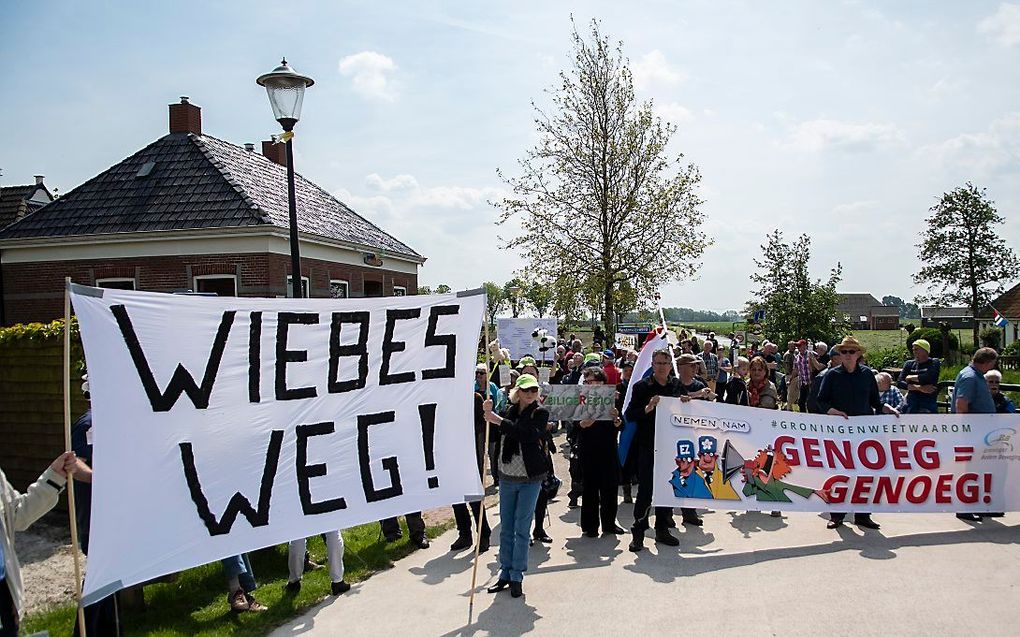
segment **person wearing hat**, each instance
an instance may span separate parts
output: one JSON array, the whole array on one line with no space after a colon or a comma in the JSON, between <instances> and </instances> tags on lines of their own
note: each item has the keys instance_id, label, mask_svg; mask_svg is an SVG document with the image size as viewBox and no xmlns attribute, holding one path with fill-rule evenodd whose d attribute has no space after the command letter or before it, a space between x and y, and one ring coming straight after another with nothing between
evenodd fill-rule
<instances>
[{"instance_id":1,"label":"person wearing hat","mask_svg":"<svg viewBox=\"0 0 1020 637\"><path fill-rule=\"evenodd\" d=\"M905 403L901 413L912 414L937 413L937 399L938 389L937 385L941 370L941 361L930 356L931 346L926 339L916 339L912 345L914 359L906 361L898 378L897 387L907 391Z\"/></svg>"},{"instance_id":2,"label":"person wearing hat","mask_svg":"<svg viewBox=\"0 0 1020 637\"><path fill-rule=\"evenodd\" d=\"M513 598L521 597L524 574L528 567L529 533L542 482L551 469L548 462L548 450L543 446L550 413L540 404L540 385L536 377L529 374L521 374L509 395L509 407L505 418L493 413L493 403L491 399L483 401L483 414L486 421L498 426L501 451L498 460L498 469L500 476L500 522L499 577L497 583L488 589L491 594L509 588Z\"/></svg>"},{"instance_id":3,"label":"person wearing hat","mask_svg":"<svg viewBox=\"0 0 1020 637\"><path fill-rule=\"evenodd\" d=\"M864 348L854 336L845 336L838 347L841 364L829 370L822 380L819 388L817 400L819 408L825 413L845 418L880 413L899 415L899 410L881 402L879 390L873 370L869 367L859 363L864 353ZM855 524L867 529L879 529L880 525L873 521L869 513L860 512L855 514ZM832 512L827 528L834 529L842 526L846 513Z\"/></svg>"},{"instance_id":4,"label":"person wearing hat","mask_svg":"<svg viewBox=\"0 0 1020 637\"><path fill-rule=\"evenodd\" d=\"M602 368L606 378L606 383L614 385L619 384L621 375L620 369L616 365L616 357L614 352L610 349L606 349L603 353Z\"/></svg>"}]
</instances>

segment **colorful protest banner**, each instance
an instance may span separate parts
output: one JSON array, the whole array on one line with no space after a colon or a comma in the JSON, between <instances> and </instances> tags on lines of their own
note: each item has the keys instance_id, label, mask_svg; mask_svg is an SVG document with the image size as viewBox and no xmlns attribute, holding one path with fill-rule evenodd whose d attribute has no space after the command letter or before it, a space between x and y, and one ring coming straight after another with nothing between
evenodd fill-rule
<instances>
[{"instance_id":1,"label":"colorful protest banner","mask_svg":"<svg viewBox=\"0 0 1020 637\"><path fill-rule=\"evenodd\" d=\"M633 350L637 350L637 340L640 335L632 334L618 333L615 334L615 343L617 347Z\"/></svg>"},{"instance_id":2,"label":"colorful protest banner","mask_svg":"<svg viewBox=\"0 0 1020 637\"><path fill-rule=\"evenodd\" d=\"M542 398L542 406L549 410L550 420L612 420L611 411L615 406L616 387L612 385L572 385L551 385L544 388Z\"/></svg>"},{"instance_id":3,"label":"colorful protest banner","mask_svg":"<svg viewBox=\"0 0 1020 637\"><path fill-rule=\"evenodd\" d=\"M1020 452L1017 448L1020 415L968 414L841 417L750 408L698 400L685 403L676 398L662 398L657 406L653 501L656 506L708 507L715 509L833 512L996 512L1020 510Z\"/></svg>"},{"instance_id":4,"label":"colorful protest banner","mask_svg":"<svg viewBox=\"0 0 1020 637\"><path fill-rule=\"evenodd\" d=\"M555 346L543 352L537 339L533 336L537 330L544 329L554 337L557 333L557 320L553 318L497 318L497 336L501 347L509 349L512 359L516 361L527 355L533 356L537 361L552 360L555 356Z\"/></svg>"},{"instance_id":5,"label":"colorful protest banner","mask_svg":"<svg viewBox=\"0 0 1020 637\"><path fill-rule=\"evenodd\" d=\"M484 293L349 299L274 299L183 296L71 286L71 295L80 324L87 361L94 422L94 476L90 545L84 600L88 604L120 588L250 550L393 516L482 497L475 453L472 386L477 342L485 307Z\"/></svg>"}]
</instances>

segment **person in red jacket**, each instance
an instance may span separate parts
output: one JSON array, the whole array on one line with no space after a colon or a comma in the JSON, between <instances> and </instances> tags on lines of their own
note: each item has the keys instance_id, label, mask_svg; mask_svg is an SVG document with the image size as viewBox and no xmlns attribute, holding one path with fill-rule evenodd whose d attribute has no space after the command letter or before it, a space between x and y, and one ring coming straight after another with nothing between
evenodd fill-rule
<instances>
[{"instance_id":1,"label":"person in red jacket","mask_svg":"<svg viewBox=\"0 0 1020 637\"><path fill-rule=\"evenodd\" d=\"M602 363L603 362L602 368L606 378L605 383L615 385L619 383L621 379L621 371L616 365L614 352L607 348L603 353Z\"/></svg>"}]
</instances>

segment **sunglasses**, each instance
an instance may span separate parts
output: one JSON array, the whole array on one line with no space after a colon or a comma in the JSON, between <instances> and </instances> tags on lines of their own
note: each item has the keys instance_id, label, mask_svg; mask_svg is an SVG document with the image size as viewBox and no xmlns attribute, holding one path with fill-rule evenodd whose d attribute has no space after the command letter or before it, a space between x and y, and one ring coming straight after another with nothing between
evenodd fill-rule
<instances>
[{"instance_id":1,"label":"sunglasses","mask_svg":"<svg viewBox=\"0 0 1020 637\"><path fill-rule=\"evenodd\" d=\"M537 393L538 391L538 387L533 387L529 388L521 388L518 390L527 393Z\"/></svg>"},{"instance_id":2,"label":"sunglasses","mask_svg":"<svg viewBox=\"0 0 1020 637\"><path fill-rule=\"evenodd\" d=\"M486 375L486 372L482 371L475 371L476 375L480 375L482 376Z\"/></svg>"},{"instance_id":3,"label":"sunglasses","mask_svg":"<svg viewBox=\"0 0 1020 637\"><path fill-rule=\"evenodd\" d=\"M856 349L846 349L842 350L838 350L841 355L854 355L856 354L860 351Z\"/></svg>"}]
</instances>

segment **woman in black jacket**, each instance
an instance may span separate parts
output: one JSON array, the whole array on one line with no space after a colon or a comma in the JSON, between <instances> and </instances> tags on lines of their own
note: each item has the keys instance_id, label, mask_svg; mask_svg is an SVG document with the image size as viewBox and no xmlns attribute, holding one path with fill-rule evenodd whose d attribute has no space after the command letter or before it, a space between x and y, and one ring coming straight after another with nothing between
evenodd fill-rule
<instances>
[{"instance_id":1,"label":"woman in black jacket","mask_svg":"<svg viewBox=\"0 0 1020 637\"><path fill-rule=\"evenodd\" d=\"M484 401L485 420L499 426L501 449L497 464L500 480L500 543L499 556L500 570L498 582L487 590L493 593L509 588L513 597L521 597L524 573L527 569L530 530L542 482L549 470L547 449L543 447L549 415L547 410L539 405L540 387L537 378L530 374L521 374L509 396L510 406L505 419L492 412L492 400Z\"/></svg>"},{"instance_id":2,"label":"woman in black jacket","mask_svg":"<svg viewBox=\"0 0 1020 637\"><path fill-rule=\"evenodd\" d=\"M614 407L611 420L582 420L578 423L581 446L580 460L584 477L580 522L583 532L589 537L596 537L601 523L602 534L622 534L627 532L616 523L618 504L618 489L620 478L617 437L623 423ZM584 385L604 385L607 379L603 369L592 367L583 370Z\"/></svg>"}]
</instances>

